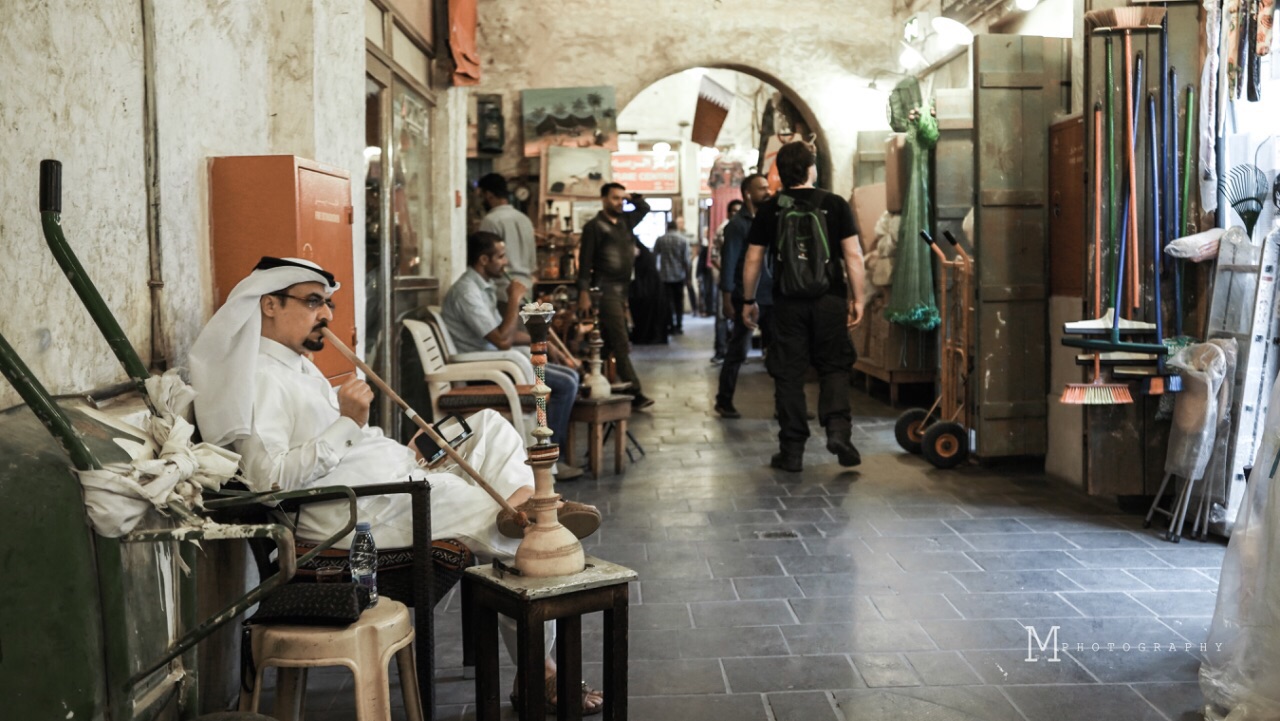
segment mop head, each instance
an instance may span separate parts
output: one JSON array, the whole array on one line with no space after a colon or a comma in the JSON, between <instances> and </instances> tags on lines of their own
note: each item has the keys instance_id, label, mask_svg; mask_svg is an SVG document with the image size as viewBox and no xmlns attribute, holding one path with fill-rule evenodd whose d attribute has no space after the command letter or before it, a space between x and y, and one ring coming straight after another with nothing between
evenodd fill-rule
<instances>
[{"instance_id":1,"label":"mop head","mask_svg":"<svg viewBox=\"0 0 1280 721\"><path fill-rule=\"evenodd\" d=\"M1117 8L1098 10L1087 12L1084 17L1086 30L1090 32L1109 32L1140 29L1158 29L1165 17L1166 11L1162 8L1132 7L1117 7Z\"/></svg>"},{"instance_id":2,"label":"mop head","mask_svg":"<svg viewBox=\"0 0 1280 721\"><path fill-rule=\"evenodd\" d=\"M1133 403L1133 398L1127 385L1119 383L1105 383L1100 380L1090 383L1072 383L1067 385L1059 401L1064 404L1075 405L1116 405Z\"/></svg>"}]
</instances>

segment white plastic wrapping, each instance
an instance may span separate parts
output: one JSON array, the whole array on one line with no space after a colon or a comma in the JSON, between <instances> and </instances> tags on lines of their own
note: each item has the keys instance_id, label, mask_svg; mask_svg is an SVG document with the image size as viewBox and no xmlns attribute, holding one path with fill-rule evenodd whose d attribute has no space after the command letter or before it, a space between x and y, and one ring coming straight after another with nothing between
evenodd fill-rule
<instances>
[{"instance_id":1,"label":"white plastic wrapping","mask_svg":"<svg viewBox=\"0 0 1280 721\"><path fill-rule=\"evenodd\" d=\"M133 462L107 464L103 469L78 472L90 521L96 532L105 537L118 537L129 533L153 507L161 509L176 501L192 509L201 508L203 488L216 489L237 472L240 457L231 451L206 443L192 445L191 439L195 429L189 420L196 392L172 370L161 376L153 376L146 381L147 392L160 415L147 415L145 430L159 453L146 452L145 447L132 449Z\"/></svg>"},{"instance_id":2,"label":"white plastic wrapping","mask_svg":"<svg viewBox=\"0 0 1280 721\"><path fill-rule=\"evenodd\" d=\"M1280 384L1273 383L1268 413L1243 504L1239 511L1221 572L1215 613L1208 637L1208 649L1200 670L1200 684L1207 702L1206 719L1237 721L1270 721L1280 718L1280 533L1280 499L1273 491L1280 440Z\"/></svg>"},{"instance_id":3,"label":"white plastic wrapping","mask_svg":"<svg viewBox=\"0 0 1280 721\"><path fill-rule=\"evenodd\" d=\"M1229 537L1234 524L1234 518L1227 519L1227 509L1229 505L1231 480L1230 458L1236 371L1239 356L1237 340L1233 338L1219 339L1209 341L1223 350L1226 361L1224 380L1218 393L1218 420L1212 455L1203 480L1203 492L1207 494L1210 507L1209 524Z\"/></svg>"},{"instance_id":4,"label":"white plastic wrapping","mask_svg":"<svg viewBox=\"0 0 1280 721\"><path fill-rule=\"evenodd\" d=\"M1219 412L1218 397L1225 376L1226 360L1222 349L1211 343L1199 343L1184 348L1166 362L1169 367L1178 370L1182 380L1182 391L1176 395L1164 472L1196 482L1203 477L1212 454Z\"/></svg>"}]
</instances>

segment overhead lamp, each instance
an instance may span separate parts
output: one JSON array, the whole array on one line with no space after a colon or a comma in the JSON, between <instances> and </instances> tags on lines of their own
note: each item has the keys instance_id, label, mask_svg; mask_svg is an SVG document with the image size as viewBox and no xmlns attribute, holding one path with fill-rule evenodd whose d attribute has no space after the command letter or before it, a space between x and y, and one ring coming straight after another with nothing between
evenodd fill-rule
<instances>
[{"instance_id":1,"label":"overhead lamp","mask_svg":"<svg viewBox=\"0 0 1280 721\"><path fill-rule=\"evenodd\" d=\"M1015 6L1017 10L1024 12L1028 12L1035 8L1038 4L1040 0L1015 0Z\"/></svg>"},{"instance_id":2,"label":"overhead lamp","mask_svg":"<svg viewBox=\"0 0 1280 721\"><path fill-rule=\"evenodd\" d=\"M665 142L658 142L653 144L651 148L652 152L659 153L666 153L670 152L672 147L669 143Z\"/></svg>"},{"instance_id":3,"label":"overhead lamp","mask_svg":"<svg viewBox=\"0 0 1280 721\"><path fill-rule=\"evenodd\" d=\"M903 48L898 59L901 66L909 73L927 66L929 62L920 51L904 42L901 44Z\"/></svg>"},{"instance_id":4,"label":"overhead lamp","mask_svg":"<svg viewBox=\"0 0 1280 721\"><path fill-rule=\"evenodd\" d=\"M951 45L970 46L974 41L974 34L968 26L954 18L944 15L935 17L931 21L931 25L936 34ZM1028 0L1017 0L1022 3Z\"/></svg>"}]
</instances>

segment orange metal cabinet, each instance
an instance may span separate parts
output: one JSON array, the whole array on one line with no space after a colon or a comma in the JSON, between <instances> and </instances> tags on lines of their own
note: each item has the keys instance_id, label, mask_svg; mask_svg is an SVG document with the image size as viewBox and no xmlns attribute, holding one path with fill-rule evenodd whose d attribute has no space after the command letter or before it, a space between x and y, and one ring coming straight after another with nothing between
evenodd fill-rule
<instances>
[{"instance_id":1,"label":"orange metal cabinet","mask_svg":"<svg viewBox=\"0 0 1280 721\"><path fill-rule=\"evenodd\" d=\"M333 299L336 305L331 330L355 347L354 277L351 192L348 172L296 156L216 157L210 161L210 240L215 291L215 308L221 306L235 285L249 273L262 256L297 257L313 261L334 274L342 286ZM355 370L335 349L327 347L314 355L314 362L332 383L340 383Z\"/></svg>"}]
</instances>

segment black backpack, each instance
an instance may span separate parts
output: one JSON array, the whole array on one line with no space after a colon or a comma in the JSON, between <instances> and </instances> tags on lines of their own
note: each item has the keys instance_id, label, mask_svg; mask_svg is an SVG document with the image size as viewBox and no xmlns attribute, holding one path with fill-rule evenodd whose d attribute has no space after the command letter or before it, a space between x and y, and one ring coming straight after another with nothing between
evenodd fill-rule
<instances>
[{"instance_id":1,"label":"black backpack","mask_svg":"<svg viewBox=\"0 0 1280 721\"><path fill-rule=\"evenodd\" d=\"M830 287L831 253L825 216L820 210L822 201L826 195L824 191L815 189L809 202L805 202L783 193L778 196L776 255L774 274L774 288L784 297L802 299L818 298L827 293Z\"/></svg>"}]
</instances>

